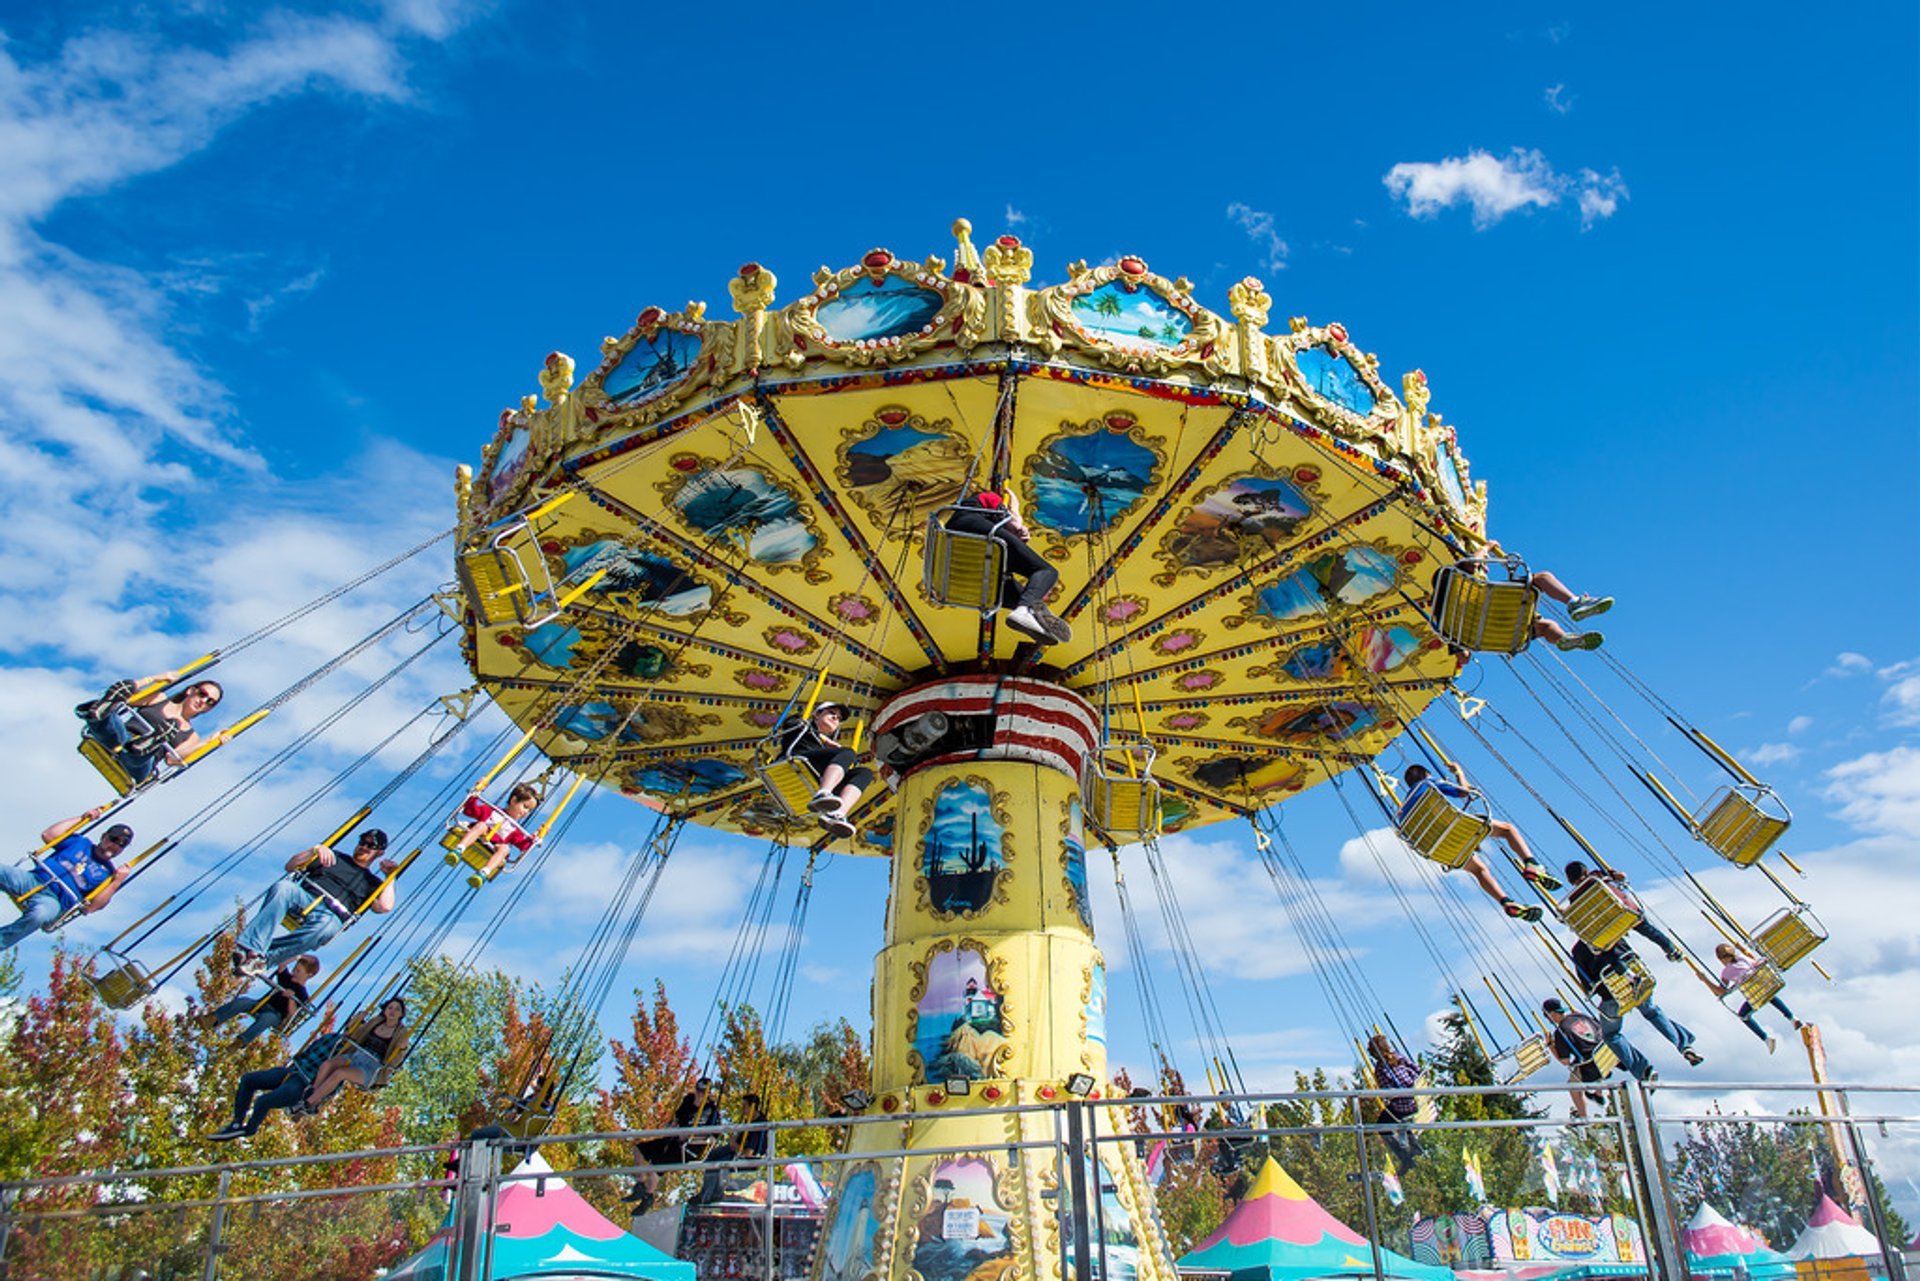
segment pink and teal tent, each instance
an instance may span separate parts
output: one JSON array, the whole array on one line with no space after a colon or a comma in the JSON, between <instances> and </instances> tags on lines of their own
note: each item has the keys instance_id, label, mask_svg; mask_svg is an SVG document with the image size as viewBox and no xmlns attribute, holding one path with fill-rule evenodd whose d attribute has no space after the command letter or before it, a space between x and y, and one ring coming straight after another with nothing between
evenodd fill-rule
<instances>
[{"instance_id":1,"label":"pink and teal tent","mask_svg":"<svg viewBox=\"0 0 1920 1281\"><path fill-rule=\"evenodd\" d=\"M484 1274L486 1281L593 1281L642 1278L646 1281L696 1281L695 1265L672 1257L630 1235L593 1208L535 1153L514 1170L515 1175L549 1175L543 1179L504 1183L497 1198L490 1268ZM389 1272L387 1281L441 1281L447 1274L449 1233L444 1231L426 1249Z\"/></svg>"},{"instance_id":2,"label":"pink and teal tent","mask_svg":"<svg viewBox=\"0 0 1920 1281\"><path fill-rule=\"evenodd\" d=\"M1835 1259L1853 1256L1878 1256L1881 1251L1881 1243L1877 1237L1824 1193L1805 1229L1787 1252L1788 1257L1796 1260L1813 1259Z\"/></svg>"},{"instance_id":3,"label":"pink and teal tent","mask_svg":"<svg viewBox=\"0 0 1920 1281\"><path fill-rule=\"evenodd\" d=\"M1783 1254L1771 1249L1752 1231L1729 1221L1710 1205L1703 1202L1682 1232L1689 1272L1695 1276L1722 1274L1730 1275L1741 1269L1756 1279L1785 1277L1794 1274L1794 1264Z\"/></svg>"},{"instance_id":4,"label":"pink and teal tent","mask_svg":"<svg viewBox=\"0 0 1920 1281\"><path fill-rule=\"evenodd\" d=\"M1226 1271L1234 1281L1306 1281L1310 1278L1373 1275L1373 1251L1367 1240L1328 1213L1270 1156L1244 1199L1227 1216L1219 1229L1178 1261L1181 1269ZM1452 1281L1454 1274L1448 1268L1421 1264L1383 1247L1380 1252L1383 1274L1415 1281Z\"/></svg>"}]
</instances>

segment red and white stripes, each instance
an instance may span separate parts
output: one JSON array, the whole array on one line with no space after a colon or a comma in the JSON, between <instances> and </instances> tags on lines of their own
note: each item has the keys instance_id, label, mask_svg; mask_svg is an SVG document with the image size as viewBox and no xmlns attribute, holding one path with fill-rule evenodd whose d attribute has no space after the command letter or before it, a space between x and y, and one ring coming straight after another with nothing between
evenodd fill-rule
<instances>
[{"instance_id":1,"label":"red and white stripes","mask_svg":"<svg viewBox=\"0 0 1920 1281\"><path fill-rule=\"evenodd\" d=\"M952 717L993 716L992 743L981 750L937 755L915 762L915 767L973 759L1023 759L1058 769L1078 781L1086 758L1095 751L1100 740L1099 718L1089 703L1062 687L1027 678L980 675L949 679L911 689L889 701L872 722L876 736L936 709ZM882 761L878 770L889 785L897 789L902 774Z\"/></svg>"}]
</instances>

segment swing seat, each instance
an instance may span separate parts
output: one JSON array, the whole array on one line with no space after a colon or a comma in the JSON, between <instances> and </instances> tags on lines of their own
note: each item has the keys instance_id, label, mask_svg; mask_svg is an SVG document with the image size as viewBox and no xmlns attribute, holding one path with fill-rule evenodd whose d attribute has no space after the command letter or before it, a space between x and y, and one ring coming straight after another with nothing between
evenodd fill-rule
<instances>
[{"instance_id":1,"label":"swing seat","mask_svg":"<svg viewBox=\"0 0 1920 1281\"><path fill-rule=\"evenodd\" d=\"M1695 837L1724 858L1738 866L1750 866L1759 861L1789 828L1792 815L1770 790L1764 787L1748 788L1728 786L1714 793L1691 821ZM1770 797L1781 813L1773 814L1764 810L1759 802Z\"/></svg>"},{"instance_id":2,"label":"swing seat","mask_svg":"<svg viewBox=\"0 0 1920 1281\"><path fill-rule=\"evenodd\" d=\"M786 818L799 820L811 818L810 804L819 786L819 777L809 762L796 757L781 757L756 765L757 772L773 803Z\"/></svg>"},{"instance_id":3,"label":"swing seat","mask_svg":"<svg viewBox=\"0 0 1920 1281\"><path fill-rule=\"evenodd\" d=\"M1088 777L1082 794L1088 819L1109 836L1118 840L1145 840L1159 833L1162 819L1160 787L1150 774L1157 750L1148 742L1104 746L1099 755L1089 758Z\"/></svg>"},{"instance_id":4,"label":"swing seat","mask_svg":"<svg viewBox=\"0 0 1920 1281\"><path fill-rule=\"evenodd\" d=\"M102 1002L112 1009L125 1011L154 993L155 987L151 974L137 961L131 958L119 958L123 963L104 973L87 975L87 980Z\"/></svg>"},{"instance_id":5,"label":"swing seat","mask_svg":"<svg viewBox=\"0 0 1920 1281\"><path fill-rule=\"evenodd\" d=\"M1415 802L1396 825L1402 839L1420 855L1450 870L1459 868L1469 861L1491 830L1491 819L1487 815L1470 813L1455 807L1438 789L1428 788Z\"/></svg>"},{"instance_id":6,"label":"swing seat","mask_svg":"<svg viewBox=\"0 0 1920 1281\"><path fill-rule=\"evenodd\" d=\"M542 1068L531 1082L511 1096L497 1096L493 1103L493 1123L506 1131L516 1139L527 1140L538 1138L550 1131L557 1118L561 1083L557 1074L552 1068Z\"/></svg>"},{"instance_id":7,"label":"swing seat","mask_svg":"<svg viewBox=\"0 0 1920 1281\"><path fill-rule=\"evenodd\" d=\"M1416 1108L1414 1114L1405 1120L1390 1118L1387 1108L1388 1098L1377 1098L1366 1100L1366 1118L1369 1124L1432 1124L1439 1119L1438 1099L1431 1095L1416 1096ZM1370 1062L1362 1066L1359 1073L1364 1088L1370 1090L1379 1089L1376 1071ZM1432 1082L1428 1074L1421 1072L1410 1089L1431 1089Z\"/></svg>"},{"instance_id":8,"label":"swing seat","mask_svg":"<svg viewBox=\"0 0 1920 1281\"><path fill-rule=\"evenodd\" d=\"M1523 580L1495 582L1457 565L1444 567L1435 575L1431 596L1435 630L1447 641L1472 651L1518 654L1530 643L1537 612L1537 593Z\"/></svg>"},{"instance_id":9,"label":"swing seat","mask_svg":"<svg viewBox=\"0 0 1920 1281\"><path fill-rule=\"evenodd\" d=\"M131 776L112 749L90 735L83 735L77 749L80 755L99 772L114 789L117 795L124 797L135 790L136 786Z\"/></svg>"},{"instance_id":10,"label":"swing seat","mask_svg":"<svg viewBox=\"0 0 1920 1281\"><path fill-rule=\"evenodd\" d=\"M1632 956L1623 965L1605 970L1600 975L1602 987L1615 1004L1618 1014L1622 1016L1649 1000L1655 989L1655 979L1644 963Z\"/></svg>"},{"instance_id":11,"label":"swing seat","mask_svg":"<svg viewBox=\"0 0 1920 1281\"><path fill-rule=\"evenodd\" d=\"M1827 932L1803 905L1780 910L1757 927L1752 936L1761 953L1775 966L1784 971L1806 957L1828 938Z\"/></svg>"},{"instance_id":12,"label":"swing seat","mask_svg":"<svg viewBox=\"0 0 1920 1281\"><path fill-rule=\"evenodd\" d=\"M1496 1054L1492 1064L1496 1082L1505 1085L1514 1084L1526 1079L1546 1066L1551 1058L1545 1034L1535 1034Z\"/></svg>"},{"instance_id":13,"label":"swing seat","mask_svg":"<svg viewBox=\"0 0 1920 1281\"><path fill-rule=\"evenodd\" d=\"M1599 877L1589 877L1577 886L1569 897L1562 912L1563 919L1578 937L1599 952L1609 948L1643 920L1643 913L1638 903L1612 883Z\"/></svg>"},{"instance_id":14,"label":"swing seat","mask_svg":"<svg viewBox=\"0 0 1920 1281\"><path fill-rule=\"evenodd\" d=\"M923 586L929 597L938 605L974 609L984 615L993 613L1000 607L1006 548L989 535L946 529L944 520L960 508L948 507L935 512L928 520L923 559Z\"/></svg>"},{"instance_id":15,"label":"swing seat","mask_svg":"<svg viewBox=\"0 0 1920 1281\"><path fill-rule=\"evenodd\" d=\"M1772 962L1763 965L1738 984L1736 989L1753 1010L1758 1010L1777 997L1784 987L1784 977Z\"/></svg>"},{"instance_id":16,"label":"swing seat","mask_svg":"<svg viewBox=\"0 0 1920 1281\"><path fill-rule=\"evenodd\" d=\"M1603 1041L1595 1050L1589 1061L1599 1072L1601 1079L1605 1078L1621 1065L1619 1057L1612 1047Z\"/></svg>"},{"instance_id":17,"label":"swing seat","mask_svg":"<svg viewBox=\"0 0 1920 1281\"><path fill-rule=\"evenodd\" d=\"M538 626L559 612L554 605L554 585L544 556L536 547L532 549L539 576L531 574L511 540L528 527L526 521L518 521L499 532L488 546L459 554L455 563L464 594L482 625L490 626L516 622L525 627Z\"/></svg>"}]
</instances>

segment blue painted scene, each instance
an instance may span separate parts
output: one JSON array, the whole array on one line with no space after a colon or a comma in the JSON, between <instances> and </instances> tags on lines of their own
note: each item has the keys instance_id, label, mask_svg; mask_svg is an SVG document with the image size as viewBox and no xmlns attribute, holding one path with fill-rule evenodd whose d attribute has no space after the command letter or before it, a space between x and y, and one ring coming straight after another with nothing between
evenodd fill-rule
<instances>
[{"instance_id":1,"label":"blue painted scene","mask_svg":"<svg viewBox=\"0 0 1920 1281\"><path fill-rule=\"evenodd\" d=\"M1441 486L1448 500L1456 509L1465 510L1468 504L1465 486L1451 450L1443 442L1435 447L1438 457L1438 473Z\"/></svg>"},{"instance_id":2,"label":"blue painted scene","mask_svg":"<svg viewBox=\"0 0 1920 1281\"><path fill-rule=\"evenodd\" d=\"M1076 911L1083 924L1091 928L1092 920L1086 866L1082 801L1076 794L1069 800L1068 823L1063 839L1065 873Z\"/></svg>"},{"instance_id":3,"label":"blue painted scene","mask_svg":"<svg viewBox=\"0 0 1920 1281\"><path fill-rule=\"evenodd\" d=\"M1303 746L1319 742L1341 742L1373 727L1378 721L1378 714L1365 704L1346 700L1336 700L1303 708L1297 706L1275 710L1257 725L1257 731L1261 736Z\"/></svg>"},{"instance_id":4,"label":"blue painted scene","mask_svg":"<svg viewBox=\"0 0 1920 1281\"><path fill-rule=\"evenodd\" d=\"M830 339L841 344L918 333L944 305L941 294L890 274L877 283L868 276L841 290L834 298L819 305L814 318Z\"/></svg>"},{"instance_id":5,"label":"blue painted scene","mask_svg":"<svg viewBox=\"0 0 1920 1281\"><path fill-rule=\"evenodd\" d=\"M609 703L591 700L561 708L552 719L555 730L570 736L592 742L602 741L626 720L624 713ZM634 724L629 724L619 733L619 742L638 742L643 741Z\"/></svg>"},{"instance_id":6,"label":"blue painted scene","mask_svg":"<svg viewBox=\"0 0 1920 1281\"><path fill-rule=\"evenodd\" d=\"M562 553L560 581L577 584L604 568L607 572L592 591L597 594L623 595L640 604L648 604L661 613L672 616L685 616L707 608L712 590L697 583L666 556L631 548L614 539L601 539Z\"/></svg>"},{"instance_id":7,"label":"blue painted scene","mask_svg":"<svg viewBox=\"0 0 1920 1281\"><path fill-rule=\"evenodd\" d=\"M697 359L702 342L698 336L663 327L650 339L641 336L604 381L603 389L610 401L623 406L641 404L663 392L689 372Z\"/></svg>"},{"instance_id":8,"label":"blue painted scene","mask_svg":"<svg viewBox=\"0 0 1920 1281\"><path fill-rule=\"evenodd\" d=\"M1071 306L1072 319L1084 330L1126 345L1177 346L1191 332L1192 326L1188 318L1151 290L1140 288L1129 291L1119 283L1111 281L1085 294L1074 297Z\"/></svg>"},{"instance_id":9,"label":"blue painted scene","mask_svg":"<svg viewBox=\"0 0 1920 1281\"><path fill-rule=\"evenodd\" d=\"M1256 592L1255 605L1260 613L1279 622L1311 616L1334 606L1359 604L1394 588L1398 578L1395 558L1374 548L1362 546L1316 557L1300 570Z\"/></svg>"},{"instance_id":10,"label":"blue painted scene","mask_svg":"<svg viewBox=\"0 0 1920 1281\"><path fill-rule=\"evenodd\" d=\"M1091 969L1089 997L1085 1008L1087 1039L1092 1045L1105 1047L1107 1038L1106 1016L1107 1006L1107 988L1106 971L1102 962L1095 961Z\"/></svg>"},{"instance_id":11,"label":"blue painted scene","mask_svg":"<svg viewBox=\"0 0 1920 1281\"><path fill-rule=\"evenodd\" d=\"M627 785L653 793L679 797L698 797L733 788L746 780L747 772L737 764L706 757L651 762L630 772Z\"/></svg>"},{"instance_id":12,"label":"blue painted scene","mask_svg":"<svg viewBox=\"0 0 1920 1281\"><path fill-rule=\"evenodd\" d=\"M1059 439L1034 458L1031 468L1035 500L1031 518L1037 523L1064 535L1091 533L1109 528L1120 516L1140 500L1153 483L1155 460L1154 452L1116 432L1096 428L1092 433Z\"/></svg>"},{"instance_id":13,"label":"blue painted scene","mask_svg":"<svg viewBox=\"0 0 1920 1281\"><path fill-rule=\"evenodd\" d=\"M581 639L580 630L565 621L555 621L527 630L520 644L521 652L535 661L554 668L566 668L572 665L575 648Z\"/></svg>"},{"instance_id":14,"label":"blue painted scene","mask_svg":"<svg viewBox=\"0 0 1920 1281\"><path fill-rule=\"evenodd\" d=\"M915 1049L922 1064L922 1082L937 1083L957 1079L977 1080L988 1076L1009 1048L1002 1013L1003 999L990 985L985 957L976 949L962 947L938 953L929 961L926 992L916 1005Z\"/></svg>"},{"instance_id":15,"label":"blue painted scene","mask_svg":"<svg viewBox=\"0 0 1920 1281\"><path fill-rule=\"evenodd\" d=\"M822 1248L820 1281L858 1281L872 1267L872 1255L878 1220L875 1210L876 1177L872 1169L860 1169L846 1178L834 1211L834 1218Z\"/></svg>"},{"instance_id":16,"label":"blue painted scene","mask_svg":"<svg viewBox=\"0 0 1920 1281\"><path fill-rule=\"evenodd\" d=\"M975 783L956 781L942 786L935 796L932 822L923 837L922 861L932 909L941 913L968 913L981 911L992 899L996 880L1006 867L1003 849L1004 827L993 817L988 791Z\"/></svg>"},{"instance_id":17,"label":"blue painted scene","mask_svg":"<svg viewBox=\"0 0 1920 1281\"><path fill-rule=\"evenodd\" d=\"M925 1281L965 1281L1002 1275L1006 1265L997 1263L1013 1253L1007 1228L1010 1217L995 1200L992 1167L983 1159L962 1157L943 1162L934 1169L930 1205L910 1234L914 1244L911 1267Z\"/></svg>"},{"instance_id":18,"label":"blue painted scene","mask_svg":"<svg viewBox=\"0 0 1920 1281\"><path fill-rule=\"evenodd\" d=\"M798 501L755 468L742 467L709 473L688 482L673 500L690 524L708 538L725 538L737 543L744 539L749 557L767 565L799 562L817 543L798 513Z\"/></svg>"},{"instance_id":19,"label":"blue painted scene","mask_svg":"<svg viewBox=\"0 0 1920 1281\"><path fill-rule=\"evenodd\" d=\"M489 497L497 497L504 492L525 467L530 441L530 433L525 426L515 425L502 445L488 477L487 490Z\"/></svg>"},{"instance_id":20,"label":"blue painted scene","mask_svg":"<svg viewBox=\"0 0 1920 1281\"><path fill-rule=\"evenodd\" d=\"M1308 385L1316 394L1357 414L1366 415L1372 412L1376 403L1373 393L1348 358L1320 345L1295 351L1295 360Z\"/></svg>"},{"instance_id":21,"label":"blue painted scene","mask_svg":"<svg viewBox=\"0 0 1920 1281\"><path fill-rule=\"evenodd\" d=\"M1240 477L1213 491L1186 515L1166 543L1166 551L1183 564L1197 568L1230 565L1249 555L1260 555L1292 539L1313 508L1298 487L1286 480Z\"/></svg>"},{"instance_id":22,"label":"blue painted scene","mask_svg":"<svg viewBox=\"0 0 1920 1281\"><path fill-rule=\"evenodd\" d=\"M1281 666L1285 673L1301 681L1343 680L1353 674L1353 659L1358 658L1367 671L1378 674L1388 672L1398 667L1420 647L1420 637L1404 627L1374 628L1364 630L1351 648L1332 642L1315 643L1295 650Z\"/></svg>"}]
</instances>

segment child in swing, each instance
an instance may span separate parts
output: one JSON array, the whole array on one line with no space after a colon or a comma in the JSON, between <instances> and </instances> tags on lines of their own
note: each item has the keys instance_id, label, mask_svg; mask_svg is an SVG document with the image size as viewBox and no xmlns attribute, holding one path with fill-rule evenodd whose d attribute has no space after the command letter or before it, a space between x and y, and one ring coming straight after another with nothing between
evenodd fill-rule
<instances>
[{"instance_id":1,"label":"child in swing","mask_svg":"<svg viewBox=\"0 0 1920 1281\"><path fill-rule=\"evenodd\" d=\"M535 840L522 826L540 802L539 792L530 784L522 782L511 788L505 808L496 808L475 792L464 802L456 822L465 821L465 831L452 852L457 859L476 843L484 843L492 853L483 868L468 879L475 888L485 884L510 862L515 862L533 847Z\"/></svg>"}]
</instances>

